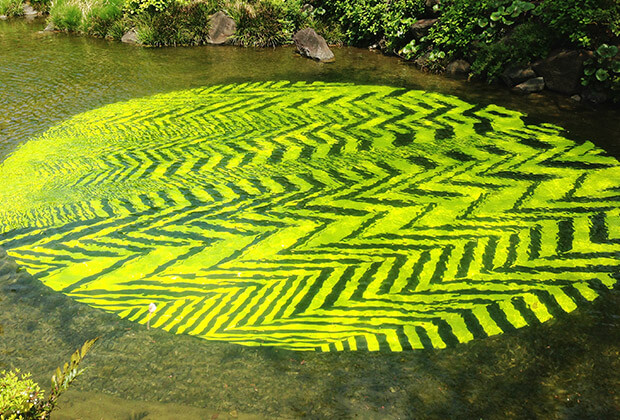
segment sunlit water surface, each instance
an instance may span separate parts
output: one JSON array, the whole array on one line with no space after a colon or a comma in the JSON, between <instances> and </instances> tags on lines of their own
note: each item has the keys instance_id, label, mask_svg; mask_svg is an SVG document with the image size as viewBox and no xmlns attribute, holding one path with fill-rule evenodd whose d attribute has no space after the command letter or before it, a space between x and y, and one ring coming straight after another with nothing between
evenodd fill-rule
<instances>
[{"instance_id":1,"label":"sunlit water surface","mask_svg":"<svg viewBox=\"0 0 620 420\"><path fill-rule=\"evenodd\" d=\"M21 367L45 384L52 369L86 338L103 337L87 361L89 369L63 401L59 418L177 418L181 409L187 418L234 417L426 418L461 417L612 417L618 413L619 298L615 286L618 257L615 220L619 121L615 110L587 110L560 96L520 97L493 88L424 74L392 58L359 49L336 49L336 63L324 65L297 57L291 48L257 50L232 48L143 49L106 41L58 34L37 34L43 23L0 22L0 154L5 162L2 193L5 229L4 244L12 258L3 257L0 322L0 368ZM184 297L182 304L163 293L141 295L104 279L93 285L82 272L61 269L40 249L50 242L31 230L51 218L33 210L42 201L65 205L52 224L68 225L51 250L81 247L93 239L71 232L89 211L69 206L89 195L110 203L110 213L125 220L110 198L130 213L141 213L121 233L145 244L144 225L158 219L138 206L152 205L158 193L165 207L182 214L183 201L200 201L210 216L183 214L180 229L195 240L196 228L217 242L225 231L235 242L234 257L202 276L200 284L215 282L206 294L188 293L187 281L175 282L169 294ZM251 313L261 304L238 292L234 300L248 299L247 307L222 313L219 330L197 314L201 304L234 290L259 290L266 310L296 286L293 281L259 288L288 270L327 286L362 303L344 315L336 293L299 293L295 309L280 311L282 329L273 331L265 318ZM146 150L150 164L157 160L157 137L143 135L157 125L181 128L171 156L190 150L192 166L210 167L207 178L198 180L188 167L135 170L98 189L80 187L83 180L93 183L93 161L133 161L106 148L119 143L122 150ZM524 202L538 196L526 188L539 167L519 168L526 156L548 168L535 175L549 198L596 204L598 210L584 215L580 204L563 211L559 231L548 235L547 217L495 217L502 205L525 212ZM334 131L320 132L302 143L289 121L297 115L265 116L237 106L237 97L248 96L248 81L257 104L273 101L296 108L309 105L294 129L327 121ZM180 250L173 260L162 260L142 282L151 287L181 278L196 281L196 246L177 247L172 237L166 245ZM424 246L455 234L446 221L475 215L497 231L494 240L479 246L471 225L440 253ZM218 122L225 130L210 132L215 146L193 149L183 128L197 122L181 110L194 100L210 112L190 131L204 136L207 123ZM153 319L155 327L248 345L269 344L277 347L249 347L176 335L118 318L102 310L145 324L147 303L153 299L160 304L160 318ZM137 244L124 237L130 253L82 251L80 262L102 267L130 257ZM458 293L443 303L410 297L417 291L438 293L435 277L448 279ZM29 192L27 201L16 198L45 164L51 187ZM310 103L317 81L326 82L332 103L345 98L342 107ZM501 301L512 293L499 286L479 286L504 278L519 283L519 299L508 307ZM477 293L465 324L452 316L464 306L464 293ZM363 112L383 105L392 118L363 127L372 116ZM370 278L389 278L389 286L366 279L364 299L355 299L364 272ZM293 348L326 350L375 349L338 353L292 352ZM470 195L442 186L442 176L468 189ZM103 141L100 149L73 142L89 136ZM209 207L214 196L236 203L232 208ZM235 163L234 168L206 163L213 156ZM516 191L498 196L492 192L514 182ZM387 248L407 249L408 260L395 253L379 254ZM512 226L526 225L528 247ZM75 122L45 134L49 128L77 115ZM202 197L191 182L211 185ZM93 206L95 217L108 217L104 206ZM247 248L238 244L261 239L262 247ZM42 140L13 153L31 137ZM508 252L497 258L488 255L503 246ZM48 289L33 277L83 303ZM221 91L195 90L210 86L228 86ZM149 105L166 111L153 117ZM258 226L252 236L246 225L252 221ZM144 134L137 139L126 133L133 129ZM320 225L322 234L303 236ZM344 81L364 88L339 87ZM131 184L131 176L150 183ZM274 241L288 252L272 250ZM526 265L542 257L546 264ZM336 226L325 229L325 216ZM406 120L417 109L421 117ZM222 120L240 119L228 127ZM330 204L348 210L341 215ZM283 229L289 217L294 229ZM143 102L121 103L144 96ZM266 233L280 235L265 242ZM347 136L368 141L347 142ZM133 268L149 269L144 261ZM490 179L477 179L482 170Z\"/></svg>"}]
</instances>

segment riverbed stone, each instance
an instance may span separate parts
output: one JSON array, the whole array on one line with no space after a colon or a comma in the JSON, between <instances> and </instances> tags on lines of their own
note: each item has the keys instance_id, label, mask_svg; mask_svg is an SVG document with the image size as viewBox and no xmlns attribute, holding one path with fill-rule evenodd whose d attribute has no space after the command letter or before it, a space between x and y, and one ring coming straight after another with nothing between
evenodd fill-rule
<instances>
[{"instance_id":1,"label":"riverbed stone","mask_svg":"<svg viewBox=\"0 0 620 420\"><path fill-rule=\"evenodd\" d=\"M138 38L136 30L133 28L131 29L125 33L121 39L122 42L132 44L138 44Z\"/></svg>"},{"instance_id":2,"label":"riverbed stone","mask_svg":"<svg viewBox=\"0 0 620 420\"><path fill-rule=\"evenodd\" d=\"M7 20L8 18L8 16L4 15L0 15L0 20Z\"/></svg>"},{"instance_id":3,"label":"riverbed stone","mask_svg":"<svg viewBox=\"0 0 620 420\"><path fill-rule=\"evenodd\" d=\"M537 78L532 78L524 82L519 84L513 88L514 92L525 94L533 93L542 91L545 87L545 81L543 77L535 77Z\"/></svg>"},{"instance_id":4,"label":"riverbed stone","mask_svg":"<svg viewBox=\"0 0 620 420\"><path fill-rule=\"evenodd\" d=\"M315 32L314 29L307 28L299 31L295 34L293 38L298 52L303 56L324 62L333 61L334 59L334 55L327 44L324 38Z\"/></svg>"},{"instance_id":5,"label":"riverbed stone","mask_svg":"<svg viewBox=\"0 0 620 420\"><path fill-rule=\"evenodd\" d=\"M568 50L559 50L550 54L548 57L533 64L534 71L540 76L544 77L546 86L550 90L570 95L578 92L580 88L580 80L583 74L583 62L590 57L586 51Z\"/></svg>"},{"instance_id":6,"label":"riverbed stone","mask_svg":"<svg viewBox=\"0 0 620 420\"><path fill-rule=\"evenodd\" d=\"M229 43L236 30L236 22L223 11L219 11L211 16L209 20L210 27L207 41L209 44L220 45Z\"/></svg>"},{"instance_id":7,"label":"riverbed stone","mask_svg":"<svg viewBox=\"0 0 620 420\"><path fill-rule=\"evenodd\" d=\"M446 74L453 76L461 76L466 75L469 73L471 66L467 61L461 59L450 62L446 68Z\"/></svg>"},{"instance_id":8,"label":"riverbed stone","mask_svg":"<svg viewBox=\"0 0 620 420\"><path fill-rule=\"evenodd\" d=\"M517 66L510 66L502 72L501 77L502 81L509 87L513 87L526 81L533 78L537 77L537 75L531 67Z\"/></svg>"}]
</instances>

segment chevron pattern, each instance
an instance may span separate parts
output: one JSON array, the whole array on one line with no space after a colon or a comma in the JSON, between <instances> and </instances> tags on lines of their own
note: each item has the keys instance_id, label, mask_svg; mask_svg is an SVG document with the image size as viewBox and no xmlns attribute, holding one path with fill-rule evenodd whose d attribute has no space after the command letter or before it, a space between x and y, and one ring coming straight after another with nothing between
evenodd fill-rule
<instances>
[{"instance_id":1,"label":"chevron pattern","mask_svg":"<svg viewBox=\"0 0 620 420\"><path fill-rule=\"evenodd\" d=\"M508 331L570 311L617 284L620 263L620 164L590 143L576 144L553 125L527 125L521 114L495 106L477 106L440 94L378 86L272 82L218 86L166 94L109 105L77 116L27 143L1 164L0 177L0 215L1 244L20 265L45 284L77 300L144 324L151 301L159 305L149 325L173 332L248 345L266 345L298 350L400 350L446 346Z\"/></svg>"}]
</instances>

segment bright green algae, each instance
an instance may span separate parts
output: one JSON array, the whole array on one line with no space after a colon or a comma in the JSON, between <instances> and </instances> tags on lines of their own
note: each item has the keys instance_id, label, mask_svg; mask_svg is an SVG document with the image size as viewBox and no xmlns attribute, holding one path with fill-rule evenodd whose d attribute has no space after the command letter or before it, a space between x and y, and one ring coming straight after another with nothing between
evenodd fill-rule
<instances>
[{"instance_id":1,"label":"bright green algae","mask_svg":"<svg viewBox=\"0 0 620 420\"><path fill-rule=\"evenodd\" d=\"M78 300L145 324L150 301L159 306L149 324L167 330L248 345L271 345L300 350L389 349L440 347L498 333L548 319L562 311L568 312L615 284L620 246L619 163L589 142L578 144L564 137L557 126L524 124L521 114L495 106L474 106L451 96L379 86L275 82L218 86L170 93L109 105L77 116L23 145L0 166L0 176L11 181L0 186L2 244L16 261L45 284Z\"/></svg>"}]
</instances>

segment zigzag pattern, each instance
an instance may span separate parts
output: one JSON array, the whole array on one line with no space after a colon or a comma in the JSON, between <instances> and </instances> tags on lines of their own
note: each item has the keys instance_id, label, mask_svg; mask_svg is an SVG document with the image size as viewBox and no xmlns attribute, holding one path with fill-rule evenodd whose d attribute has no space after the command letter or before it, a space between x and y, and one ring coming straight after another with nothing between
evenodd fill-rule
<instances>
[{"instance_id":1,"label":"zigzag pattern","mask_svg":"<svg viewBox=\"0 0 620 420\"><path fill-rule=\"evenodd\" d=\"M219 86L171 93L114 104L77 116L24 145L0 166L0 178L11 181L0 186L2 244L16 261L44 283L80 301L144 324L150 301L159 305L150 325L174 332L249 345L273 345L298 350L399 350L446 346L544 321L594 298L617 282L620 250L620 164L590 143L578 144L564 137L558 127L525 125L521 114L494 106L475 106L445 95L377 86L274 82Z\"/></svg>"}]
</instances>

